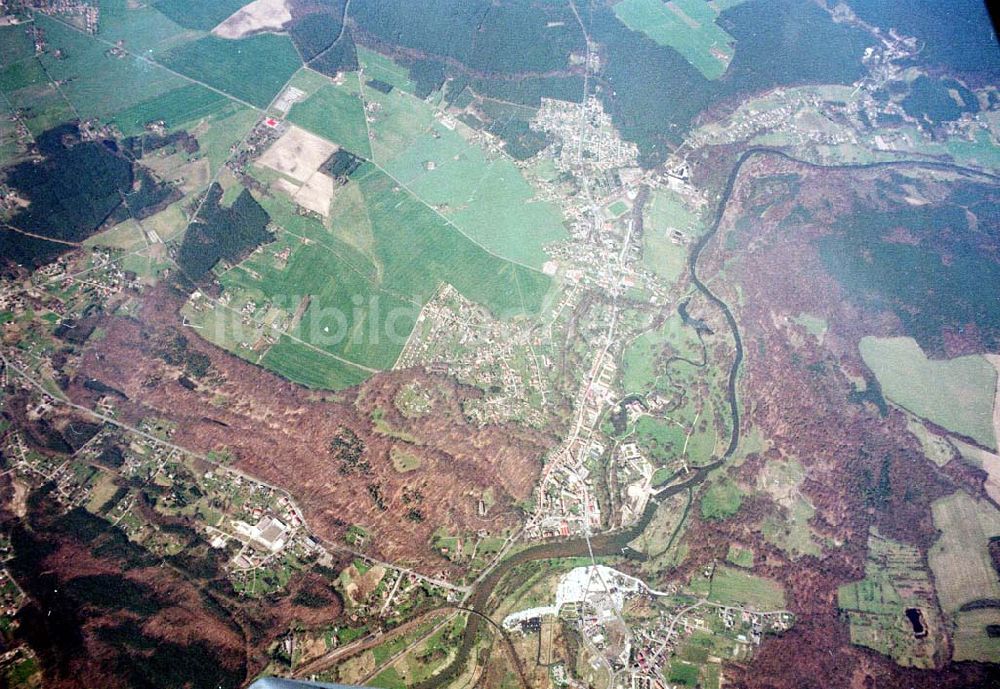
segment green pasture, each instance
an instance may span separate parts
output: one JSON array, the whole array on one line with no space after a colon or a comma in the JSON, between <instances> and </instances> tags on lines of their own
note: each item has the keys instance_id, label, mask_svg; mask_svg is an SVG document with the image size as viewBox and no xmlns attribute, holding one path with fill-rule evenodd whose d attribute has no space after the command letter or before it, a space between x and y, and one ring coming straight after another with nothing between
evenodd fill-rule
<instances>
[{"instance_id":1,"label":"green pasture","mask_svg":"<svg viewBox=\"0 0 1000 689\"><path fill-rule=\"evenodd\" d=\"M507 158L488 159L481 148L470 143L457 131L435 122L406 148L390 159L379 162L387 171L427 204L437 209L473 240L494 254L538 269L547 259L543 246L567 237L559 208L552 203L533 201L535 190L526 182L519 169Z\"/></svg>"},{"instance_id":2,"label":"green pasture","mask_svg":"<svg viewBox=\"0 0 1000 689\"><path fill-rule=\"evenodd\" d=\"M409 70L393 61L389 58L379 53L365 48L361 46L357 46L358 63L363 71L365 81L378 80L390 84L395 87L411 93L414 89L414 84L409 77Z\"/></svg>"},{"instance_id":3,"label":"green pasture","mask_svg":"<svg viewBox=\"0 0 1000 689\"><path fill-rule=\"evenodd\" d=\"M146 56L164 51L186 42L194 40L204 35L201 31L186 29L149 5L130 6L129 0L101 0L100 5L101 10L98 34L99 39L111 42L122 41L125 49L135 54ZM203 5L210 6L216 3L195 3L199 6Z\"/></svg>"},{"instance_id":4,"label":"green pasture","mask_svg":"<svg viewBox=\"0 0 1000 689\"><path fill-rule=\"evenodd\" d=\"M157 120L163 120L169 129L175 129L182 125L211 116L221 111L231 102L225 96L197 84L191 83L164 93L115 113L110 119L115 122L126 137L141 133L147 123Z\"/></svg>"},{"instance_id":5,"label":"green pasture","mask_svg":"<svg viewBox=\"0 0 1000 689\"><path fill-rule=\"evenodd\" d=\"M73 105L81 118L104 117L187 84L184 79L153 63L130 56L116 57L110 54L106 44L43 15L37 15L36 22L44 29L50 50L39 57L50 78L62 82L61 91ZM54 54L57 49L62 51L63 58L57 59Z\"/></svg>"},{"instance_id":6,"label":"green pasture","mask_svg":"<svg viewBox=\"0 0 1000 689\"><path fill-rule=\"evenodd\" d=\"M865 363L877 377L885 397L912 413L935 423L951 431L971 438L989 448L997 448L993 425L993 409L997 383L997 371L984 357L973 355L947 360L929 360L913 338L884 338L864 337L860 343L860 350Z\"/></svg>"},{"instance_id":7,"label":"green pasture","mask_svg":"<svg viewBox=\"0 0 1000 689\"><path fill-rule=\"evenodd\" d=\"M734 53L735 39L716 24L717 12L704 0L674 0L669 5L659 0L624 0L614 6L615 15L630 29L641 32L661 45L671 47L679 53L708 79L717 79L724 74Z\"/></svg>"},{"instance_id":8,"label":"green pasture","mask_svg":"<svg viewBox=\"0 0 1000 689\"><path fill-rule=\"evenodd\" d=\"M708 599L725 605L744 606L752 607L760 611L773 611L785 608L785 595L783 587L776 581L757 576L726 566L717 566L713 574Z\"/></svg>"},{"instance_id":9,"label":"green pasture","mask_svg":"<svg viewBox=\"0 0 1000 689\"><path fill-rule=\"evenodd\" d=\"M160 61L170 68L193 79L204 83L260 108L266 107L302 64L289 36L272 34L260 34L238 40L229 40L208 36L172 49L161 56Z\"/></svg>"},{"instance_id":10,"label":"green pasture","mask_svg":"<svg viewBox=\"0 0 1000 689\"><path fill-rule=\"evenodd\" d=\"M305 100L292 106L287 118L292 122L318 135L335 143L353 153L367 159L371 159L371 150L363 105L361 100L356 92L343 85L325 84Z\"/></svg>"},{"instance_id":11,"label":"green pasture","mask_svg":"<svg viewBox=\"0 0 1000 689\"><path fill-rule=\"evenodd\" d=\"M193 2L189 0L155 0L152 5L164 15L180 25L189 28L209 31L245 5L252 0L213 0L209 2L201 1Z\"/></svg>"}]
</instances>

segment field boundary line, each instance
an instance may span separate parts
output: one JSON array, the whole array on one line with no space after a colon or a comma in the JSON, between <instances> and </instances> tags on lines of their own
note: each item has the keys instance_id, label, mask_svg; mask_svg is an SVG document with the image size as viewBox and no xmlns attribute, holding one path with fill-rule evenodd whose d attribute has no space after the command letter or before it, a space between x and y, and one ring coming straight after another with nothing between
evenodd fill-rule
<instances>
[{"instance_id":1,"label":"field boundary line","mask_svg":"<svg viewBox=\"0 0 1000 689\"><path fill-rule=\"evenodd\" d=\"M240 98L192 77L177 71L157 60L131 51L127 48L119 47L114 43L95 34L85 31L55 16L45 14L47 18L97 42L101 43L111 48L116 48L133 58L154 66L185 80L199 85L223 96L230 100L250 108L261 113L266 113L267 108L261 108ZM279 91L277 95L281 94L287 86L287 81ZM273 104L274 98L271 103L268 108ZM293 74L298 73L298 68Z\"/></svg>"}]
</instances>

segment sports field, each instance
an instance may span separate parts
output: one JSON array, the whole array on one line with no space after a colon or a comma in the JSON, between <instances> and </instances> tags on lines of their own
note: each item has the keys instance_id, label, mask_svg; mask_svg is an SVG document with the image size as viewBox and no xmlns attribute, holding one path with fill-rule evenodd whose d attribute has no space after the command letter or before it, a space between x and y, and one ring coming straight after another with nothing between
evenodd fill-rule
<instances>
[{"instance_id":1,"label":"sports field","mask_svg":"<svg viewBox=\"0 0 1000 689\"><path fill-rule=\"evenodd\" d=\"M708 79L717 79L724 74L733 56L735 39L715 23L718 15L706 0L675 0L665 3L660 0L624 0L614 6L615 13L622 22L632 30L641 32L661 45L671 47L684 57Z\"/></svg>"},{"instance_id":2,"label":"sports field","mask_svg":"<svg viewBox=\"0 0 1000 689\"><path fill-rule=\"evenodd\" d=\"M989 448L997 448L993 425L993 410L997 381L997 373L994 367L982 356L964 356L949 360L929 360L912 338L884 338L864 337L860 343L860 350L865 363L877 377L885 397L907 410L954 432L971 438Z\"/></svg>"}]
</instances>

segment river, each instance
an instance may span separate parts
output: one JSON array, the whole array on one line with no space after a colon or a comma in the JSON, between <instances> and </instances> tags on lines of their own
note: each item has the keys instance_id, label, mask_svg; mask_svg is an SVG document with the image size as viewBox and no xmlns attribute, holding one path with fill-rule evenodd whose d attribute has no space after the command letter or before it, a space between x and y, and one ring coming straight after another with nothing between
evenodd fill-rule
<instances>
[{"instance_id":1,"label":"river","mask_svg":"<svg viewBox=\"0 0 1000 689\"><path fill-rule=\"evenodd\" d=\"M763 147L756 147L747 150L740 156L730 173L724 187L711 225L695 244L688 258L687 267L692 283L701 294L722 311L735 343L735 349L728 376L727 397L733 422L728 446L721 456L711 463L695 470L692 476L684 482L670 486L649 502L640 520L626 529L602 533L588 539L581 537L536 545L520 551L497 565L476 587L465 606L484 615L490 612L490 598L499 582L518 565L537 560L580 557L621 556L624 548L645 529L663 500L702 483L711 471L719 467L736 452L740 441L740 412L737 393L739 371L744 357L744 349L737 322L728 304L710 290L698 276L697 267L701 254L719 230L727 207L743 167L751 159L760 155L774 155L807 168L842 169L872 169L892 167L922 167L977 175L1000 182L1000 176L953 164L918 160L906 160L844 165L823 165L797 159L780 150ZM480 616L470 615L458 653L450 665L426 681L414 685L414 689L435 689L445 685L463 672L483 622Z\"/></svg>"}]
</instances>

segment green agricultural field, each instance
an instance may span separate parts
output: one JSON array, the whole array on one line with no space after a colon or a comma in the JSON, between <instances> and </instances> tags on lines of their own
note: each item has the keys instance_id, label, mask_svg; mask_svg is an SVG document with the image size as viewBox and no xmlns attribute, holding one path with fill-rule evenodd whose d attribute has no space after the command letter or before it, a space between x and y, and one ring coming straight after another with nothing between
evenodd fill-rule
<instances>
[{"instance_id":1,"label":"green agricultural field","mask_svg":"<svg viewBox=\"0 0 1000 689\"><path fill-rule=\"evenodd\" d=\"M195 80L202 82L260 108L266 108L288 80L302 65L290 38L286 35L260 34L239 40L229 40L208 36L168 51L160 59L164 65Z\"/></svg>"},{"instance_id":2,"label":"green agricultural field","mask_svg":"<svg viewBox=\"0 0 1000 689\"><path fill-rule=\"evenodd\" d=\"M294 105L287 116L290 121L316 134L333 142L355 154L367 159L371 158L371 150L362 102L356 90L344 85L326 84L304 101Z\"/></svg>"},{"instance_id":3,"label":"green agricultural field","mask_svg":"<svg viewBox=\"0 0 1000 689\"><path fill-rule=\"evenodd\" d=\"M666 370L661 363L671 356L677 356L696 362L702 361L703 355L701 346L693 329L685 326L680 316L676 315L667 319L659 329L647 332L635 339L625 352L623 363L623 382L626 392L640 394L661 388ZM671 373L680 366L692 367L686 364L674 364L671 368Z\"/></svg>"},{"instance_id":4,"label":"green agricultural field","mask_svg":"<svg viewBox=\"0 0 1000 689\"><path fill-rule=\"evenodd\" d=\"M762 523L762 531L765 539L783 550L793 559L806 555L820 556L821 548L809 523L815 512L814 508L801 492L800 488L805 476L805 471L799 462L793 459L768 461L758 478L758 488L766 492L780 506L786 510L785 515L778 517L769 517Z\"/></svg>"},{"instance_id":5,"label":"green agricultural field","mask_svg":"<svg viewBox=\"0 0 1000 689\"><path fill-rule=\"evenodd\" d=\"M984 626L974 626L972 621L989 613L990 624L1000 624L1000 610L993 608L973 614L961 611L962 607L975 601L1000 599L1000 584L989 551L990 539L1000 535L1000 511L987 501L975 499L960 491L938 500L932 506L934 525L942 534L928 552L928 562L933 572L940 605L951 627L960 629L962 633L953 635L954 658L964 660L993 660L1000 649L1000 639L987 637Z\"/></svg>"},{"instance_id":6,"label":"green agricultural field","mask_svg":"<svg viewBox=\"0 0 1000 689\"><path fill-rule=\"evenodd\" d=\"M882 338L866 337L861 340L860 349L865 363L876 375L885 397L908 411L954 432L971 438L987 447L994 449L998 446L993 427L993 408L997 382L997 371L987 360L980 356L964 356L949 360L928 360L913 338Z\"/></svg>"},{"instance_id":7,"label":"green agricultural field","mask_svg":"<svg viewBox=\"0 0 1000 689\"><path fill-rule=\"evenodd\" d=\"M4 94L12 108L20 110L24 122L32 135L36 136L59 124L74 119L76 115L71 105L51 83L47 82Z\"/></svg>"},{"instance_id":8,"label":"green agricultural field","mask_svg":"<svg viewBox=\"0 0 1000 689\"><path fill-rule=\"evenodd\" d=\"M251 0L214 0L210 2L192 2L188 0L155 0L154 7L160 12L182 26L205 31L209 31L249 2Z\"/></svg>"},{"instance_id":9,"label":"green agricultural field","mask_svg":"<svg viewBox=\"0 0 1000 689\"><path fill-rule=\"evenodd\" d=\"M481 304L500 317L520 313L537 313L550 286L550 279L539 272L508 262L488 253L449 224L419 199L397 187L393 180L369 164L360 168L355 177L365 197L371 221L380 271L396 293L410 295L423 301L427 300L442 281L450 283L467 298Z\"/></svg>"},{"instance_id":10,"label":"green agricultural field","mask_svg":"<svg viewBox=\"0 0 1000 689\"><path fill-rule=\"evenodd\" d=\"M288 379L308 387L338 390L354 386L365 380L371 374L350 364L339 361L292 340L286 336L281 336L262 359L261 364Z\"/></svg>"},{"instance_id":11,"label":"green agricultural field","mask_svg":"<svg viewBox=\"0 0 1000 689\"><path fill-rule=\"evenodd\" d=\"M785 595L783 587L777 582L725 566L717 566L713 572L708 598L715 602L728 605L749 606L761 611L771 611L783 609L785 605Z\"/></svg>"},{"instance_id":12,"label":"green agricultural field","mask_svg":"<svg viewBox=\"0 0 1000 689\"><path fill-rule=\"evenodd\" d=\"M205 317L207 332L217 323L235 323L231 310L253 300L261 314L277 306L284 315L251 335L223 327L219 344L239 355L257 360L242 343L257 341L261 335L288 332L260 360L260 364L292 379L314 387L346 387L368 376L372 370L392 367L414 325L420 309L444 281L500 316L538 312L551 283L545 275L501 260L483 251L410 194L397 186L370 163L357 171L348 185L337 191L345 209L328 230L320 220L297 213L294 204L280 193L259 200L277 227L277 241L262 248L234 268L221 273L220 282L231 297L230 309L217 308ZM344 218L358 220L364 224L346 229ZM277 258L284 250L288 258Z\"/></svg>"},{"instance_id":13,"label":"green agricultural field","mask_svg":"<svg viewBox=\"0 0 1000 689\"><path fill-rule=\"evenodd\" d=\"M372 123L374 160L389 174L421 200L447 218L463 233L492 253L537 269L548 259L542 247L566 237L561 212L553 203L532 200L536 192L512 162L504 157L489 159L480 147L469 142L460 131L469 132L459 123L452 129L437 121L432 106L409 96L395 91L387 95L366 88L365 96L381 104L381 110Z\"/></svg>"},{"instance_id":14,"label":"green agricultural field","mask_svg":"<svg viewBox=\"0 0 1000 689\"><path fill-rule=\"evenodd\" d=\"M393 61L389 58L374 51L358 46L357 51L358 62L362 70L365 81L378 80L408 92L413 92L414 84L409 77L409 70Z\"/></svg>"},{"instance_id":15,"label":"green agricultural field","mask_svg":"<svg viewBox=\"0 0 1000 689\"><path fill-rule=\"evenodd\" d=\"M646 267L668 281L673 282L679 279L685 270L689 247L687 243L675 241L671 236L672 230L678 230L691 240L704 232L704 227L698 214L689 208L679 195L667 189L656 190L644 206L643 262Z\"/></svg>"},{"instance_id":16,"label":"green agricultural field","mask_svg":"<svg viewBox=\"0 0 1000 689\"><path fill-rule=\"evenodd\" d=\"M667 4L660 0L624 0L614 6L615 15L630 29L641 32L661 45L671 47L679 53L708 79L717 79L724 74L734 54L735 39L715 23L719 14L704 0L673 0Z\"/></svg>"},{"instance_id":17,"label":"green agricultural field","mask_svg":"<svg viewBox=\"0 0 1000 689\"><path fill-rule=\"evenodd\" d=\"M419 137L427 133L435 119L435 111L431 106L407 94L396 91L386 94L364 85L361 90L366 103L377 104L377 111L373 116L370 125L373 133L372 140L372 159L381 164L396 157L404 151Z\"/></svg>"},{"instance_id":18,"label":"green agricultural field","mask_svg":"<svg viewBox=\"0 0 1000 689\"><path fill-rule=\"evenodd\" d=\"M721 520L733 515L739 510L742 504L743 492L735 482L728 478L723 478L712 483L705 491L701 499L701 513L703 518L711 520Z\"/></svg>"},{"instance_id":19,"label":"green agricultural field","mask_svg":"<svg viewBox=\"0 0 1000 689\"><path fill-rule=\"evenodd\" d=\"M162 52L178 45L201 37L203 32L184 28L154 8L145 4L133 3L128 0L101 0L100 5L101 10L98 36L101 40L112 42L123 41L124 48L135 54L143 55ZM217 6L219 3L196 3L196 10L204 6Z\"/></svg>"},{"instance_id":20,"label":"green agricultural field","mask_svg":"<svg viewBox=\"0 0 1000 689\"><path fill-rule=\"evenodd\" d=\"M22 137L18 132L16 124L10 118L10 112L5 101L0 93L0 165L6 165L17 160L25 150L25 145L28 141L26 136L22 142Z\"/></svg>"},{"instance_id":21,"label":"green agricultural field","mask_svg":"<svg viewBox=\"0 0 1000 689\"><path fill-rule=\"evenodd\" d=\"M900 665L923 668L932 668L945 659L947 652L947 640L934 595L934 587L919 550L912 546L882 538L873 530L869 537L864 580L842 586L838 590L838 607L848 615L852 643L870 648L891 657ZM928 632L926 636L917 638L906 616L907 608L919 609Z\"/></svg>"},{"instance_id":22,"label":"green agricultural field","mask_svg":"<svg viewBox=\"0 0 1000 689\"><path fill-rule=\"evenodd\" d=\"M147 123L158 120L163 120L169 129L176 129L185 124L209 117L223 110L230 102L225 96L197 84L188 84L155 97L115 113L110 119L117 124L123 135L130 136L141 133Z\"/></svg>"},{"instance_id":23,"label":"green agricultural field","mask_svg":"<svg viewBox=\"0 0 1000 689\"><path fill-rule=\"evenodd\" d=\"M968 661L995 662L1000 655L1000 637L990 636L985 632L987 627L1000 625L1000 611L996 608L987 608L960 612L956 615L952 639L954 648L952 659L956 661Z\"/></svg>"},{"instance_id":24,"label":"green agricultural field","mask_svg":"<svg viewBox=\"0 0 1000 689\"><path fill-rule=\"evenodd\" d=\"M28 87L47 84L49 80L40 62L32 56L11 64L0 72L0 91L11 92Z\"/></svg>"},{"instance_id":25,"label":"green agricultural field","mask_svg":"<svg viewBox=\"0 0 1000 689\"><path fill-rule=\"evenodd\" d=\"M187 84L184 79L154 64L129 56L119 58L109 54L107 45L88 35L42 15L38 15L36 21L45 31L50 49L39 58L51 79L62 81L61 91L72 104L80 118L104 117ZM58 60L54 55L57 49L62 51L64 57Z\"/></svg>"},{"instance_id":26,"label":"green agricultural field","mask_svg":"<svg viewBox=\"0 0 1000 689\"><path fill-rule=\"evenodd\" d=\"M730 545L726 557L727 562L742 568L752 568L754 563L754 554L753 550L744 548L734 545Z\"/></svg>"},{"instance_id":27,"label":"green agricultural field","mask_svg":"<svg viewBox=\"0 0 1000 689\"><path fill-rule=\"evenodd\" d=\"M0 69L30 57L34 56L34 43L26 32L26 27L22 25L0 26Z\"/></svg>"}]
</instances>

